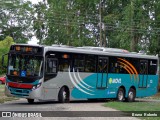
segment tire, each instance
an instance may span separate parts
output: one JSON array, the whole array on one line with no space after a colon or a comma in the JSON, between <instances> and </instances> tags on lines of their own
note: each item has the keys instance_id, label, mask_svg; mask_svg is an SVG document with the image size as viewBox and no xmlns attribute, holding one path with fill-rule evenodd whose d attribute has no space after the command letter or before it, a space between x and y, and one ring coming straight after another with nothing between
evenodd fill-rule
<instances>
[{"instance_id":1,"label":"tire","mask_svg":"<svg viewBox=\"0 0 160 120\"><path fill-rule=\"evenodd\" d=\"M58 97L58 101L61 103L68 103L70 101L69 98L69 91L64 87L62 87L59 92Z\"/></svg>"},{"instance_id":2,"label":"tire","mask_svg":"<svg viewBox=\"0 0 160 120\"><path fill-rule=\"evenodd\" d=\"M124 93L124 89L123 88L119 88L118 92L117 93L117 101L122 102L124 101L124 95L125 97Z\"/></svg>"},{"instance_id":3,"label":"tire","mask_svg":"<svg viewBox=\"0 0 160 120\"><path fill-rule=\"evenodd\" d=\"M34 99L27 99L27 100L29 104L33 104L34 103Z\"/></svg>"},{"instance_id":4,"label":"tire","mask_svg":"<svg viewBox=\"0 0 160 120\"><path fill-rule=\"evenodd\" d=\"M135 100L136 95L136 91L132 88L131 87L128 93L127 100L129 102L134 102Z\"/></svg>"},{"instance_id":5,"label":"tire","mask_svg":"<svg viewBox=\"0 0 160 120\"><path fill-rule=\"evenodd\" d=\"M0 84L2 84L2 81L0 81Z\"/></svg>"}]
</instances>

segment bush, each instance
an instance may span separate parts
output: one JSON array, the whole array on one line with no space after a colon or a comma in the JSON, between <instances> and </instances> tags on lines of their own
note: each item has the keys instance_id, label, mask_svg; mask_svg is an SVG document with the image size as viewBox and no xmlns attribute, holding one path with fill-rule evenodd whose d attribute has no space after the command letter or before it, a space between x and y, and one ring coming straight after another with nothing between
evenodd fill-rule
<instances>
[{"instance_id":1,"label":"bush","mask_svg":"<svg viewBox=\"0 0 160 120\"><path fill-rule=\"evenodd\" d=\"M4 74L6 71L2 66L2 55L8 53L9 49L12 44L15 44L13 42L13 38L8 36L4 39L5 40L0 41L0 75ZM4 64L7 64L7 60L4 60Z\"/></svg>"}]
</instances>

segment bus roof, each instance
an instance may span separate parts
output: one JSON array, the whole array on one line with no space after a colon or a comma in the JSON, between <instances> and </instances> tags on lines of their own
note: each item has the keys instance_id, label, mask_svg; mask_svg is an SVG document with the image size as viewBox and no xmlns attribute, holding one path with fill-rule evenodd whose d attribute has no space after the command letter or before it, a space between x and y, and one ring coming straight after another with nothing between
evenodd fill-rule
<instances>
[{"instance_id":1,"label":"bus roof","mask_svg":"<svg viewBox=\"0 0 160 120\"><path fill-rule=\"evenodd\" d=\"M130 52L126 50L122 49L115 48L111 48L97 47L88 46L80 47L65 46L61 45L63 46L59 45L55 45L51 46L44 46L46 52L49 51L65 52L74 53L90 54L97 55L104 55L113 56L128 57L136 58L149 59L158 59L158 54L157 56L142 54L143 53Z\"/></svg>"},{"instance_id":2,"label":"bus roof","mask_svg":"<svg viewBox=\"0 0 160 120\"><path fill-rule=\"evenodd\" d=\"M44 47L45 52L50 51L62 52L77 53L86 54L99 55L103 55L101 56L105 55L110 56L125 57L138 58L147 59L158 59L158 55L154 56L155 55L148 55L140 53L133 52L129 52L129 51L123 49L113 48L97 47L90 46L76 47L63 45L59 45L55 44L51 46L38 45L22 44L15 44L11 46L17 45L19 46L23 46L40 47Z\"/></svg>"}]
</instances>

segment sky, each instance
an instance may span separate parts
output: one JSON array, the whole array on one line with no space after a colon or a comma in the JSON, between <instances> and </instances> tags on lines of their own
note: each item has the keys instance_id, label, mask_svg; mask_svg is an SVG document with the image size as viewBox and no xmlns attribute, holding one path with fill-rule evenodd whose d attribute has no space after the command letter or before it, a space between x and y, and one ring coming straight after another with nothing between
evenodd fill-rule
<instances>
[{"instance_id":1,"label":"sky","mask_svg":"<svg viewBox=\"0 0 160 120\"><path fill-rule=\"evenodd\" d=\"M30 1L34 4L36 4L41 1L43 0L28 0Z\"/></svg>"},{"instance_id":2,"label":"sky","mask_svg":"<svg viewBox=\"0 0 160 120\"><path fill-rule=\"evenodd\" d=\"M34 35L30 41L28 41L28 44L34 44L34 45L38 43L40 41L38 40L37 39Z\"/></svg>"}]
</instances>

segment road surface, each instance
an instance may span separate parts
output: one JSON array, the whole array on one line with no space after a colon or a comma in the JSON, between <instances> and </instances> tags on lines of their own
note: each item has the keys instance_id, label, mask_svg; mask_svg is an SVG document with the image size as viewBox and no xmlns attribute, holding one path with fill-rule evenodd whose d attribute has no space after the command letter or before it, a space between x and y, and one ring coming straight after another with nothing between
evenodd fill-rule
<instances>
[{"instance_id":1,"label":"road surface","mask_svg":"<svg viewBox=\"0 0 160 120\"><path fill-rule=\"evenodd\" d=\"M33 104L28 104L26 99L21 99L19 100L18 100L7 102L3 104L0 104L0 107L1 115L3 111L4 112L8 111L11 112L12 117L10 118L0 118L0 120L2 119L7 120L19 120L23 119L36 120L78 120L108 120L112 119L117 120L122 120L127 119L134 120L138 120L138 118L132 117L125 117L124 114L114 109L106 107L103 106L106 101L91 102L85 101L72 101L71 103L67 103L63 104L56 102L41 102L37 101ZM31 113L34 113L35 117L37 115L42 116L42 118L32 118L34 117L28 118L24 118L26 117L25 115L29 116L27 115ZM15 117L16 115L20 115L20 117ZM7 115L5 114L7 113L3 113L3 116ZM113 116L111 117L103 117L105 116ZM112 117L115 116L117 117Z\"/></svg>"}]
</instances>

